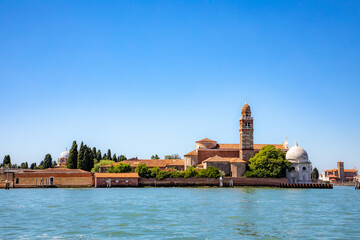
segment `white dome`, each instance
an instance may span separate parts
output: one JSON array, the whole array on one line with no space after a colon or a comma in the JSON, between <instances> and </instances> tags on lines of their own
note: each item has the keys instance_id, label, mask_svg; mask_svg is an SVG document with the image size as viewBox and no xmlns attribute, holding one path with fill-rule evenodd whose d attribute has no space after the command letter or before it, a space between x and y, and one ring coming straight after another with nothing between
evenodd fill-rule
<instances>
[{"instance_id":1,"label":"white dome","mask_svg":"<svg viewBox=\"0 0 360 240\"><path fill-rule=\"evenodd\" d=\"M59 158L68 158L69 156L69 151L65 150L67 151L65 151L61 153Z\"/></svg>"},{"instance_id":2,"label":"white dome","mask_svg":"<svg viewBox=\"0 0 360 240\"><path fill-rule=\"evenodd\" d=\"M302 148L298 146L298 143L296 143L296 144L294 147L290 148L286 154L286 159L293 163L305 163L309 162L308 155L306 151Z\"/></svg>"}]
</instances>

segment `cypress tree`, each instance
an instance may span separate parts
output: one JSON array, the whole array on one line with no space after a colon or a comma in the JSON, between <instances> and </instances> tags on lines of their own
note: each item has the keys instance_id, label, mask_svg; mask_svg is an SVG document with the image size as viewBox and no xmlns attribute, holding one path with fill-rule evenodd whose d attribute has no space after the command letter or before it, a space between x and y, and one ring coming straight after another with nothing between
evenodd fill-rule
<instances>
[{"instance_id":1,"label":"cypress tree","mask_svg":"<svg viewBox=\"0 0 360 240\"><path fill-rule=\"evenodd\" d=\"M111 151L112 150L108 149L107 154L107 159L111 160Z\"/></svg>"},{"instance_id":2,"label":"cypress tree","mask_svg":"<svg viewBox=\"0 0 360 240\"><path fill-rule=\"evenodd\" d=\"M96 158L97 154L96 147L93 147L92 152L93 159L94 158Z\"/></svg>"},{"instance_id":3,"label":"cypress tree","mask_svg":"<svg viewBox=\"0 0 360 240\"><path fill-rule=\"evenodd\" d=\"M77 167L78 154L77 145L76 141L73 141L73 143L71 149L69 153L69 156L66 164L67 168L72 169L76 169Z\"/></svg>"},{"instance_id":4,"label":"cypress tree","mask_svg":"<svg viewBox=\"0 0 360 240\"><path fill-rule=\"evenodd\" d=\"M82 169L81 166L83 166L84 156L85 151L87 147L86 144L84 147L83 141L80 146L78 156L77 167L78 169Z\"/></svg>"},{"instance_id":5,"label":"cypress tree","mask_svg":"<svg viewBox=\"0 0 360 240\"><path fill-rule=\"evenodd\" d=\"M105 152L102 159L105 159L103 160L107 159L107 156Z\"/></svg>"},{"instance_id":6,"label":"cypress tree","mask_svg":"<svg viewBox=\"0 0 360 240\"><path fill-rule=\"evenodd\" d=\"M85 151L84 154L83 161L80 162L79 168L86 171L91 171L92 167L93 169L94 164L92 156L92 152L90 148L84 147Z\"/></svg>"},{"instance_id":7,"label":"cypress tree","mask_svg":"<svg viewBox=\"0 0 360 240\"><path fill-rule=\"evenodd\" d=\"M114 154L112 160L115 162L119 161L118 160L116 154Z\"/></svg>"},{"instance_id":8,"label":"cypress tree","mask_svg":"<svg viewBox=\"0 0 360 240\"><path fill-rule=\"evenodd\" d=\"M36 163L32 163L30 167L31 169L35 169L36 167Z\"/></svg>"},{"instance_id":9,"label":"cypress tree","mask_svg":"<svg viewBox=\"0 0 360 240\"><path fill-rule=\"evenodd\" d=\"M98 150L96 156L96 158L99 162L102 158L102 155L100 150Z\"/></svg>"},{"instance_id":10,"label":"cypress tree","mask_svg":"<svg viewBox=\"0 0 360 240\"><path fill-rule=\"evenodd\" d=\"M44 169L49 168L53 167L52 166L52 158L50 154L46 154L45 158L44 159L43 167Z\"/></svg>"},{"instance_id":11,"label":"cypress tree","mask_svg":"<svg viewBox=\"0 0 360 240\"><path fill-rule=\"evenodd\" d=\"M4 166L9 165L10 168L11 164L11 160L10 155L6 155L3 160L3 164Z\"/></svg>"}]
</instances>

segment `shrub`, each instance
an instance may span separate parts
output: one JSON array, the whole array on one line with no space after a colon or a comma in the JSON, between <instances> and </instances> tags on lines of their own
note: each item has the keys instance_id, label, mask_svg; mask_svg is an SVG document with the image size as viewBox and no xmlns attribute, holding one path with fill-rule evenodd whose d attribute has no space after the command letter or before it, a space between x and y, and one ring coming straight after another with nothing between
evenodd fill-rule
<instances>
[{"instance_id":1,"label":"shrub","mask_svg":"<svg viewBox=\"0 0 360 240\"><path fill-rule=\"evenodd\" d=\"M91 172L99 172L100 166L109 165L111 165L115 162L111 160L101 160L100 162L95 164L93 168L92 167Z\"/></svg>"},{"instance_id":2,"label":"shrub","mask_svg":"<svg viewBox=\"0 0 360 240\"><path fill-rule=\"evenodd\" d=\"M136 167L135 172L139 174L140 177L144 177L147 178L151 177L151 171L146 164L140 164Z\"/></svg>"},{"instance_id":3,"label":"shrub","mask_svg":"<svg viewBox=\"0 0 360 240\"><path fill-rule=\"evenodd\" d=\"M195 177L199 174L198 173L194 167L190 167L185 171L184 172L184 178Z\"/></svg>"},{"instance_id":4,"label":"shrub","mask_svg":"<svg viewBox=\"0 0 360 240\"><path fill-rule=\"evenodd\" d=\"M121 162L115 166L113 164L111 167L108 171L110 173L128 173L132 171L132 169L131 165L126 163Z\"/></svg>"}]
</instances>

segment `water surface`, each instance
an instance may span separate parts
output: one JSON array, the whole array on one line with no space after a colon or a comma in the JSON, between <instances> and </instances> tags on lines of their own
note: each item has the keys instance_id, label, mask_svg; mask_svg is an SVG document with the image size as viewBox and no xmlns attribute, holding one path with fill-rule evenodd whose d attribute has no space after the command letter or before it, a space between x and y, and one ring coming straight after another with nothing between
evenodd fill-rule
<instances>
[{"instance_id":1,"label":"water surface","mask_svg":"<svg viewBox=\"0 0 360 240\"><path fill-rule=\"evenodd\" d=\"M298 189L254 188L246 187L242 188L138 188L88 189L22 189L0 190L0 239L110 239L114 238L131 239L353 239L360 238L360 229L359 225L360 213L360 191L350 187L336 187L332 190L326 189Z\"/></svg>"}]
</instances>

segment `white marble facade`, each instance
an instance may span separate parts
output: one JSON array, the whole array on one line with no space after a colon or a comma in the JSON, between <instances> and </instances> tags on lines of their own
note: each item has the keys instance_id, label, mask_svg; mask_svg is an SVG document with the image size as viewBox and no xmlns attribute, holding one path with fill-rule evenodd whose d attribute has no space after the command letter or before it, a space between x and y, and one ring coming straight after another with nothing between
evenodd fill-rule
<instances>
[{"instance_id":1,"label":"white marble facade","mask_svg":"<svg viewBox=\"0 0 360 240\"><path fill-rule=\"evenodd\" d=\"M286 159L290 162L292 163L291 168L291 169L287 171L287 178L289 179L289 183L311 183L311 167L312 169L311 163L308 158L308 154L307 153L303 148L299 147L297 141L295 145L295 146L289 149L289 150L286 155Z\"/></svg>"}]
</instances>

